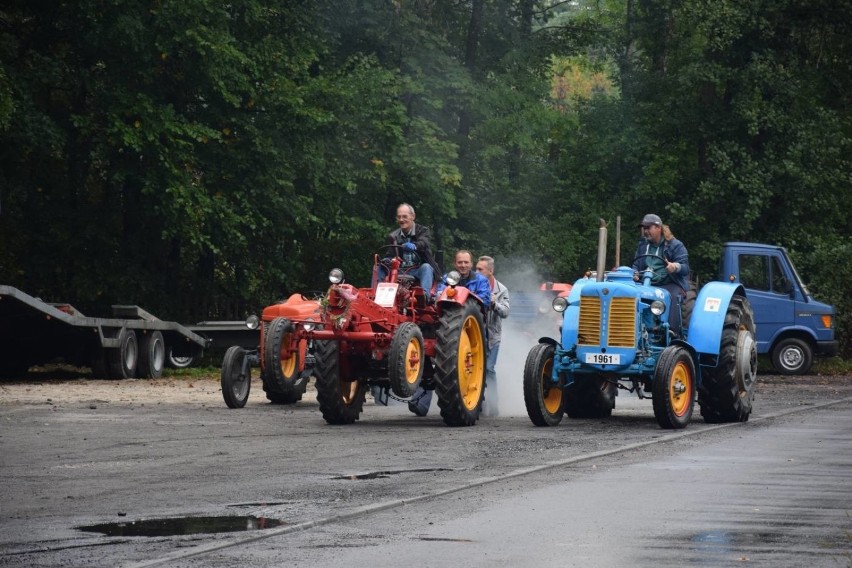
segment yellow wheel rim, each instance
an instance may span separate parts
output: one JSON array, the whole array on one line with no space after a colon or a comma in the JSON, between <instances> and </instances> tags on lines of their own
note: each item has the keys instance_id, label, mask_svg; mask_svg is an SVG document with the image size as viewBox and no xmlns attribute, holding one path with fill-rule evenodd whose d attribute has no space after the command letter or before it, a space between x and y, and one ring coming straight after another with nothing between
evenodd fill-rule
<instances>
[{"instance_id":1,"label":"yellow wheel rim","mask_svg":"<svg viewBox=\"0 0 852 568\"><path fill-rule=\"evenodd\" d=\"M293 351L290 356L285 358L287 351L293 340L293 333L284 334L281 344L280 357L279 356L281 373L283 377L288 378L294 376L297 368L297 351Z\"/></svg>"},{"instance_id":2,"label":"yellow wheel rim","mask_svg":"<svg viewBox=\"0 0 852 568\"><path fill-rule=\"evenodd\" d=\"M542 395L544 407L549 414L555 414L560 410L561 400L563 395L562 390L552 383L551 379L552 369L552 358L547 360L542 368L540 378L542 385Z\"/></svg>"},{"instance_id":3,"label":"yellow wheel rim","mask_svg":"<svg viewBox=\"0 0 852 568\"><path fill-rule=\"evenodd\" d=\"M682 362L678 362L675 367L670 377L669 384L669 391L672 410L676 416L684 416L688 409L692 398L692 393L693 377L687 365Z\"/></svg>"},{"instance_id":4,"label":"yellow wheel rim","mask_svg":"<svg viewBox=\"0 0 852 568\"><path fill-rule=\"evenodd\" d=\"M422 354L421 347L416 338L411 338L407 346L405 357L405 378L408 384L412 385L417 381L422 363Z\"/></svg>"},{"instance_id":5,"label":"yellow wheel rim","mask_svg":"<svg viewBox=\"0 0 852 568\"><path fill-rule=\"evenodd\" d=\"M476 318L468 315L462 326L458 352L458 376L460 393L464 406L469 410L473 410L479 403L482 393L483 387L485 360L485 351L482 338L481 328Z\"/></svg>"},{"instance_id":6,"label":"yellow wheel rim","mask_svg":"<svg viewBox=\"0 0 852 568\"><path fill-rule=\"evenodd\" d=\"M358 380L346 381L341 379L339 382L339 386L343 402L347 406L352 404L355 400L358 392L359 384Z\"/></svg>"}]
</instances>

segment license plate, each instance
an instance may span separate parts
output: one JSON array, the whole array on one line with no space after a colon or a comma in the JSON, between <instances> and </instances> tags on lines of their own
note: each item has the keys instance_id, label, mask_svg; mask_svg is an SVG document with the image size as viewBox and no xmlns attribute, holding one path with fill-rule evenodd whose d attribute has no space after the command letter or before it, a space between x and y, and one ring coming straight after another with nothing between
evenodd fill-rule
<instances>
[{"instance_id":1,"label":"license plate","mask_svg":"<svg viewBox=\"0 0 852 568\"><path fill-rule=\"evenodd\" d=\"M616 354L590 353L585 354L585 364L600 364L604 365L609 364L620 364L620 355Z\"/></svg>"}]
</instances>

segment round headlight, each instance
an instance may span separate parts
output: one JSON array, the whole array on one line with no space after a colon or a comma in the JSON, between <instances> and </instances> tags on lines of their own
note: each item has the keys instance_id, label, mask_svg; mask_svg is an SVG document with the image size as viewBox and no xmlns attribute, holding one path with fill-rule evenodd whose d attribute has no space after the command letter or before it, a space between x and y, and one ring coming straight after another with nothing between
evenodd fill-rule
<instances>
[{"instance_id":1,"label":"round headlight","mask_svg":"<svg viewBox=\"0 0 852 568\"><path fill-rule=\"evenodd\" d=\"M330 271L329 276L329 281L333 284L338 284L344 281L344 274L342 270L338 268L335 268Z\"/></svg>"},{"instance_id":2,"label":"round headlight","mask_svg":"<svg viewBox=\"0 0 852 568\"><path fill-rule=\"evenodd\" d=\"M554 298L552 302L552 306L555 311L560 313L565 311L568 306L568 301L566 297L560 297L562 296Z\"/></svg>"},{"instance_id":3,"label":"round headlight","mask_svg":"<svg viewBox=\"0 0 852 568\"><path fill-rule=\"evenodd\" d=\"M460 273L454 270L448 273L446 277L446 281L448 285L453 286L457 285L461 279Z\"/></svg>"},{"instance_id":4,"label":"round headlight","mask_svg":"<svg viewBox=\"0 0 852 568\"><path fill-rule=\"evenodd\" d=\"M245 322L245 324L248 329L255 330L259 328L260 323L260 319L256 315L252 314L253 315L248 316Z\"/></svg>"},{"instance_id":5,"label":"round headlight","mask_svg":"<svg viewBox=\"0 0 852 568\"><path fill-rule=\"evenodd\" d=\"M652 313L656 316L660 316L665 310L665 303L659 300L652 301L650 308Z\"/></svg>"},{"instance_id":6,"label":"round headlight","mask_svg":"<svg viewBox=\"0 0 852 568\"><path fill-rule=\"evenodd\" d=\"M309 319L303 323L303 326L305 330L309 332L313 330L316 327L316 323L312 320L314 319Z\"/></svg>"}]
</instances>

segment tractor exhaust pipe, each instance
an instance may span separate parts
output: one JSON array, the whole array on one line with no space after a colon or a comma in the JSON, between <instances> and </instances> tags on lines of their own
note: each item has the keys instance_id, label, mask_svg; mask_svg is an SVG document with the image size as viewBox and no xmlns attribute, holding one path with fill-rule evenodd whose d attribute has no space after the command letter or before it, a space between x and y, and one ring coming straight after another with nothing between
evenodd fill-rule
<instances>
[{"instance_id":1,"label":"tractor exhaust pipe","mask_svg":"<svg viewBox=\"0 0 852 568\"><path fill-rule=\"evenodd\" d=\"M607 235L606 223L604 219L600 219L598 250L597 267L596 282L603 282L605 278L606 255Z\"/></svg>"}]
</instances>

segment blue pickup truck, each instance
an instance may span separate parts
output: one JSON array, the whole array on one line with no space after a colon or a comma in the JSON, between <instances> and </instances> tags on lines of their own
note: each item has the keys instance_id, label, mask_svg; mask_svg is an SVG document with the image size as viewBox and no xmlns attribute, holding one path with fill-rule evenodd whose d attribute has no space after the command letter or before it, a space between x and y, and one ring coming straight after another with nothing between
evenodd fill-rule
<instances>
[{"instance_id":1,"label":"blue pickup truck","mask_svg":"<svg viewBox=\"0 0 852 568\"><path fill-rule=\"evenodd\" d=\"M837 355L838 347L834 329L836 312L833 306L817 301L810 293L797 272L785 249L780 246L740 242L729 242L724 244L723 254L720 263L719 280L741 283L744 287L754 313L758 354L769 354L773 366L778 373L786 375L806 374L810 369L814 355Z\"/></svg>"}]
</instances>

